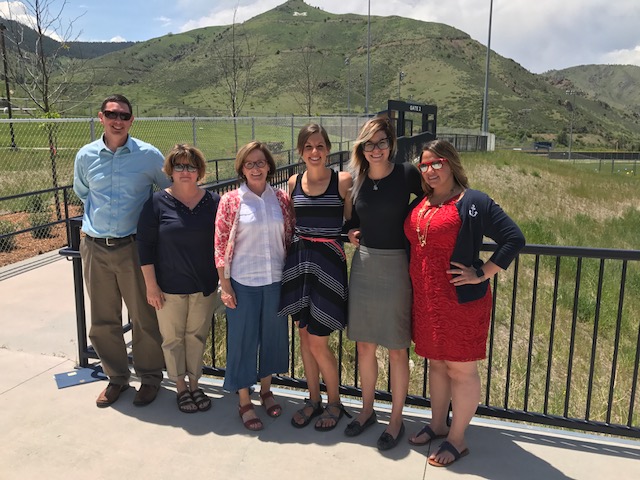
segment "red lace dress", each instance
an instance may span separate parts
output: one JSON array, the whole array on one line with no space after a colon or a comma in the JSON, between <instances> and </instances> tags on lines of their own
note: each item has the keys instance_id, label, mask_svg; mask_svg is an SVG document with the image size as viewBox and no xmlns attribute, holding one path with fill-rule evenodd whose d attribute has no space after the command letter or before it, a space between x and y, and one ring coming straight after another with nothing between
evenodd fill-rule
<instances>
[{"instance_id":1,"label":"red lace dress","mask_svg":"<svg viewBox=\"0 0 640 480\"><path fill-rule=\"evenodd\" d=\"M417 355L430 359L463 362L484 359L486 355L486 344L492 304L491 289L482 299L462 304L458 303L455 287L449 282L452 276L446 273L450 267L450 260L461 225L461 221L455 203L459 197L455 197L440 206L425 206L426 199L419 203L406 219L404 226L405 233L411 245L410 272L413 290L412 317L412 337ZM421 241L426 244L421 247Z\"/></svg>"}]
</instances>

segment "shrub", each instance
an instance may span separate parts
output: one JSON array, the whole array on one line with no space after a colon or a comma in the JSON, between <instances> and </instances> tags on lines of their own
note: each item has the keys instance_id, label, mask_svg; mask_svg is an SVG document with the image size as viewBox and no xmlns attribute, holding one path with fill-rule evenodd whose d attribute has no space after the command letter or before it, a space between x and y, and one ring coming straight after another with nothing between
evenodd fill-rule
<instances>
[{"instance_id":1,"label":"shrub","mask_svg":"<svg viewBox=\"0 0 640 480\"><path fill-rule=\"evenodd\" d=\"M16 248L16 241L15 236L8 236L0 239L0 252L10 252ZM16 225L9 221L0 220L0 235L12 233L16 230Z\"/></svg>"},{"instance_id":2,"label":"shrub","mask_svg":"<svg viewBox=\"0 0 640 480\"><path fill-rule=\"evenodd\" d=\"M31 231L33 238L38 239L51 238L52 225L41 226L47 224L51 221L51 216L50 212L42 211L40 212L34 212L29 215L29 220L31 227L38 227Z\"/></svg>"},{"instance_id":3,"label":"shrub","mask_svg":"<svg viewBox=\"0 0 640 480\"><path fill-rule=\"evenodd\" d=\"M45 203L41 195L33 195L26 198L26 211L30 213L43 212L46 208Z\"/></svg>"}]
</instances>

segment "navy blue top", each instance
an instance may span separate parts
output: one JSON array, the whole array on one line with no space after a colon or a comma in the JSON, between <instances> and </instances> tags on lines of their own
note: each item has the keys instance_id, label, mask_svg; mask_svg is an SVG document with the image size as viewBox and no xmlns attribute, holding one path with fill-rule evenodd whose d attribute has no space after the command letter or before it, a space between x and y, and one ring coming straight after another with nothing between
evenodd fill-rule
<instances>
[{"instance_id":1,"label":"navy blue top","mask_svg":"<svg viewBox=\"0 0 640 480\"><path fill-rule=\"evenodd\" d=\"M330 182L325 192L316 196L307 195L302 188L301 182L304 174L299 174L296 179L295 187L291 195L296 217L295 233L297 236L326 238L331 239L340 239L343 223L344 199L339 195L338 173L332 170Z\"/></svg>"},{"instance_id":2,"label":"navy blue top","mask_svg":"<svg viewBox=\"0 0 640 480\"><path fill-rule=\"evenodd\" d=\"M141 265L154 264L157 282L160 288L164 293L185 295L200 292L207 296L216 290L219 278L214 262L214 224L220 197L217 193L207 192L192 211L167 192L163 190L155 193L144 205L137 227L137 242Z\"/></svg>"}]
</instances>

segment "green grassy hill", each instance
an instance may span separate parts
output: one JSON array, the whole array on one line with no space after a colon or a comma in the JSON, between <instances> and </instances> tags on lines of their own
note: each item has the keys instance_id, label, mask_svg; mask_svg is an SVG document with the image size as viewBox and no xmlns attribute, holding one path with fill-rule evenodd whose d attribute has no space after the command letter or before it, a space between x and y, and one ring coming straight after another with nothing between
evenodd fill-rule
<instances>
[{"instance_id":1,"label":"green grassy hill","mask_svg":"<svg viewBox=\"0 0 640 480\"><path fill-rule=\"evenodd\" d=\"M252 70L256 85L242 110L241 115L303 114L306 110L300 101L300 79L303 74L301 48L312 52L310 69L314 69L312 114L346 113L348 83L352 113L364 112L367 56L367 17L358 15L336 15L308 5L301 0L290 1L247 21L237 29L238 39L257 46L257 60ZM399 71L406 74L401 86L401 99L438 105L440 127L478 129L481 124L486 48L462 31L446 25L403 18L372 16L371 23L370 113L385 109L387 100L398 98ZM577 81L531 73L514 61L492 53L489 100L489 129L498 136L500 146L526 146L537 140L559 141L568 135L573 99L565 93L568 85L577 90L574 119L574 147L640 149L640 126L636 117L624 105L627 90L608 89L609 95L601 97L597 88L589 88ZM170 34L95 58L89 62L95 76L88 74L78 80L77 90L92 81L91 102L97 106L106 94L118 91L130 97L136 106L138 116L174 115L225 116L229 114L224 77L214 54L232 34L229 26L204 28L180 34ZM86 104L78 113L87 114ZM350 57L350 66L345 65L345 57Z\"/></svg>"},{"instance_id":2,"label":"green grassy hill","mask_svg":"<svg viewBox=\"0 0 640 480\"><path fill-rule=\"evenodd\" d=\"M640 114L640 67L633 65L585 65L561 70L554 70L546 73L552 82L558 84L563 83L573 86L590 97L595 98L613 107L634 115L636 122Z\"/></svg>"}]
</instances>

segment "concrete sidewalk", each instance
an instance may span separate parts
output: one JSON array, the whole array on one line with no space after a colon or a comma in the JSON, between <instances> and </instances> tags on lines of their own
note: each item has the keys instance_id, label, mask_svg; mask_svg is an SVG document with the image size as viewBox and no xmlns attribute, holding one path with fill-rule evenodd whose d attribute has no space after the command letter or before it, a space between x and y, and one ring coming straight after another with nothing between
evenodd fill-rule
<instances>
[{"instance_id":1,"label":"concrete sidewalk","mask_svg":"<svg viewBox=\"0 0 640 480\"><path fill-rule=\"evenodd\" d=\"M237 396L223 393L219 379L209 379L204 388L213 399L213 408L208 412L186 415L177 411L174 385L166 379L156 402L146 407L133 407L134 389L127 390L111 408L97 409L94 400L105 385L102 381L58 389L53 375L74 370L77 359L77 348L71 264L53 253L0 269L1 321L0 348L0 479L59 479L167 478L198 477L240 479L257 478L286 480L331 478L368 479L439 479L468 478L505 480L518 479L640 479L640 442L558 431L476 418L467 432L471 454L450 468L435 468L427 464L428 447L411 447L404 439L396 449L381 454L374 445L389 416L384 404L378 406L380 424L353 440L342 435L348 419L344 418L333 432L316 432L311 426L300 430L289 425L290 416L303 402L302 392L279 389L274 392L284 407L283 417L274 420L266 416L255 394L256 410L267 428L254 434L244 429L237 414ZM407 434L418 430L429 411L406 408ZM344 398L348 410L358 412L358 402Z\"/></svg>"}]
</instances>

